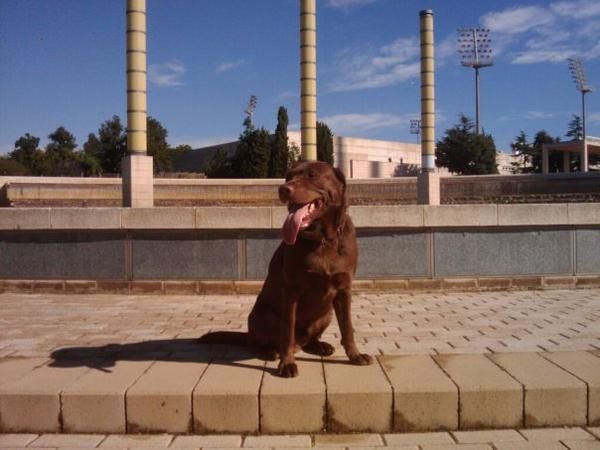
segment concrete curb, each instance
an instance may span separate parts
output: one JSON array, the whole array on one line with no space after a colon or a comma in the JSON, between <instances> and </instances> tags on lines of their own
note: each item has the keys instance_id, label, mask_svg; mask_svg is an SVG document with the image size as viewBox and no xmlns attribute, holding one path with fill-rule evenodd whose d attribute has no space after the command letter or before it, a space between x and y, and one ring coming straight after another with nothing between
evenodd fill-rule
<instances>
[{"instance_id":1,"label":"concrete curb","mask_svg":"<svg viewBox=\"0 0 600 450\"><path fill-rule=\"evenodd\" d=\"M245 295L257 295L263 285L263 280L153 280L137 281L115 280L20 280L0 280L0 293L26 293L87 294L194 295L214 294L230 295L234 294ZM541 276L507 277L455 278L418 278L396 279L361 279L353 281L353 289L357 292L379 291L398 292L474 292L514 290L584 289L600 287L600 276L591 275L589 276Z\"/></svg>"},{"instance_id":2,"label":"concrete curb","mask_svg":"<svg viewBox=\"0 0 600 450\"><path fill-rule=\"evenodd\" d=\"M281 433L430 431L584 425L598 426L600 422L597 408L600 358L595 352L507 353L500 355L462 354L403 356L380 356L373 366L352 366L344 359L323 360L300 354L299 359L301 371L299 378L289 380L277 378L273 366L231 347L203 347L199 345L179 354L112 355L108 353L96 361L58 360L40 365L39 358L30 363L22 358L0 358L0 432L38 433L47 432L108 433L166 432L171 433Z\"/></svg>"}]
</instances>

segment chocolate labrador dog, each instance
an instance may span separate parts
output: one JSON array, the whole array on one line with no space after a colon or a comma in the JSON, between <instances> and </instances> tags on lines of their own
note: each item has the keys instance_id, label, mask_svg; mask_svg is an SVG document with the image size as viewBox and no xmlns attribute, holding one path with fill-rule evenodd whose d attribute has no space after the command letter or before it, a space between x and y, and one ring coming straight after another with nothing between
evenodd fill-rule
<instances>
[{"instance_id":1,"label":"chocolate labrador dog","mask_svg":"<svg viewBox=\"0 0 600 450\"><path fill-rule=\"evenodd\" d=\"M278 373L284 377L296 377L298 372L294 354L300 349L313 354L328 356L334 352L333 346L319 339L330 323L335 312L341 333L341 343L351 363L359 365L373 364L373 360L370 356L359 352L354 340L351 313L351 283L356 270L358 256L355 229L347 211L345 178L341 171L324 162L299 162L289 171L284 184L279 187L279 199L287 205L288 213L282 228L283 241L273 255L265 282L248 319L248 332L245 336L245 342L257 348L270 359L280 358ZM218 341L217 335L223 336L234 334L218 332L203 336L200 341L209 342Z\"/></svg>"}]
</instances>

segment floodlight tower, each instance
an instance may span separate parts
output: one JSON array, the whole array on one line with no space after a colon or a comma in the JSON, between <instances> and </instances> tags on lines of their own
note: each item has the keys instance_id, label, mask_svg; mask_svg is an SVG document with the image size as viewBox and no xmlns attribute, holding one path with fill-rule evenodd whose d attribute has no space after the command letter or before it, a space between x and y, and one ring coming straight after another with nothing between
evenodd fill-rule
<instances>
[{"instance_id":1,"label":"floodlight tower","mask_svg":"<svg viewBox=\"0 0 600 450\"><path fill-rule=\"evenodd\" d=\"M476 107L476 133L480 135L480 117L479 94L479 69L493 65L490 33L490 29L478 28L463 28L457 30L458 34L458 51L461 56L461 64L466 67L470 67L475 69L475 85Z\"/></svg>"},{"instance_id":2,"label":"floodlight tower","mask_svg":"<svg viewBox=\"0 0 600 450\"><path fill-rule=\"evenodd\" d=\"M583 146L581 170L587 173L588 169L588 155L586 141L586 118L585 95L593 90L591 86L588 84L587 80L581 59L577 58L568 58L569 68L572 78L575 83L577 90L581 92L582 100L582 128Z\"/></svg>"}]
</instances>

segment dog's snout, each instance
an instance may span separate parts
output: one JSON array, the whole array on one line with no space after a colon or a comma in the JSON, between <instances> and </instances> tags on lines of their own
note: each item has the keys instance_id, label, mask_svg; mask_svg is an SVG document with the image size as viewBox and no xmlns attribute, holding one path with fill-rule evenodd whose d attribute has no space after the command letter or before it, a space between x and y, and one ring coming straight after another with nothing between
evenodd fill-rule
<instances>
[{"instance_id":1,"label":"dog's snout","mask_svg":"<svg viewBox=\"0 0 600 450\"><path fill-rule=\"evenodd\" d=\"M282 202L287 202L292 194L293 193L293 189L290 185L286 184L284 184L279 187L279 197Z\"/></svg>"}]
</instances>

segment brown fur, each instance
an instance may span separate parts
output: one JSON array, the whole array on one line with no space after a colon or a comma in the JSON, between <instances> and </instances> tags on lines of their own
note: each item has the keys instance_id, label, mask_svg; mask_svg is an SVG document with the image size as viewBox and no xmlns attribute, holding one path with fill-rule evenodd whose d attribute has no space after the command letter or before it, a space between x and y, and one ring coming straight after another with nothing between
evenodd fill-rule
<instances>
[{"instance_id":1,"label":"brown fur","mask_svg":"<svg viewBox=\"0 0 600 450\"><path fill-rule=\"evenodd\" d=\"M279 187L279 197L286 204L306 204L316 200L321 207L317 209L309 226L299 232L296 242L292 246L282 242L273 255L265 282L248 319L248 343L273 358L280 356L278 372L282 377L294 377L299 375L294 354L300 347L307 352L325 356L333 354L334 349L330 344L320 341L321 336L330 323L335 312L341 333L341 343L351 363L361 365L372 364L371 356L359 353L354 340L350 306L351 300L351 283L356 270L358 255L355 228L347 213L346 184L343 174L338 170L323 162L302 162L297 164L288 172L286 183Z\"/></svg>"}]
</instances>

